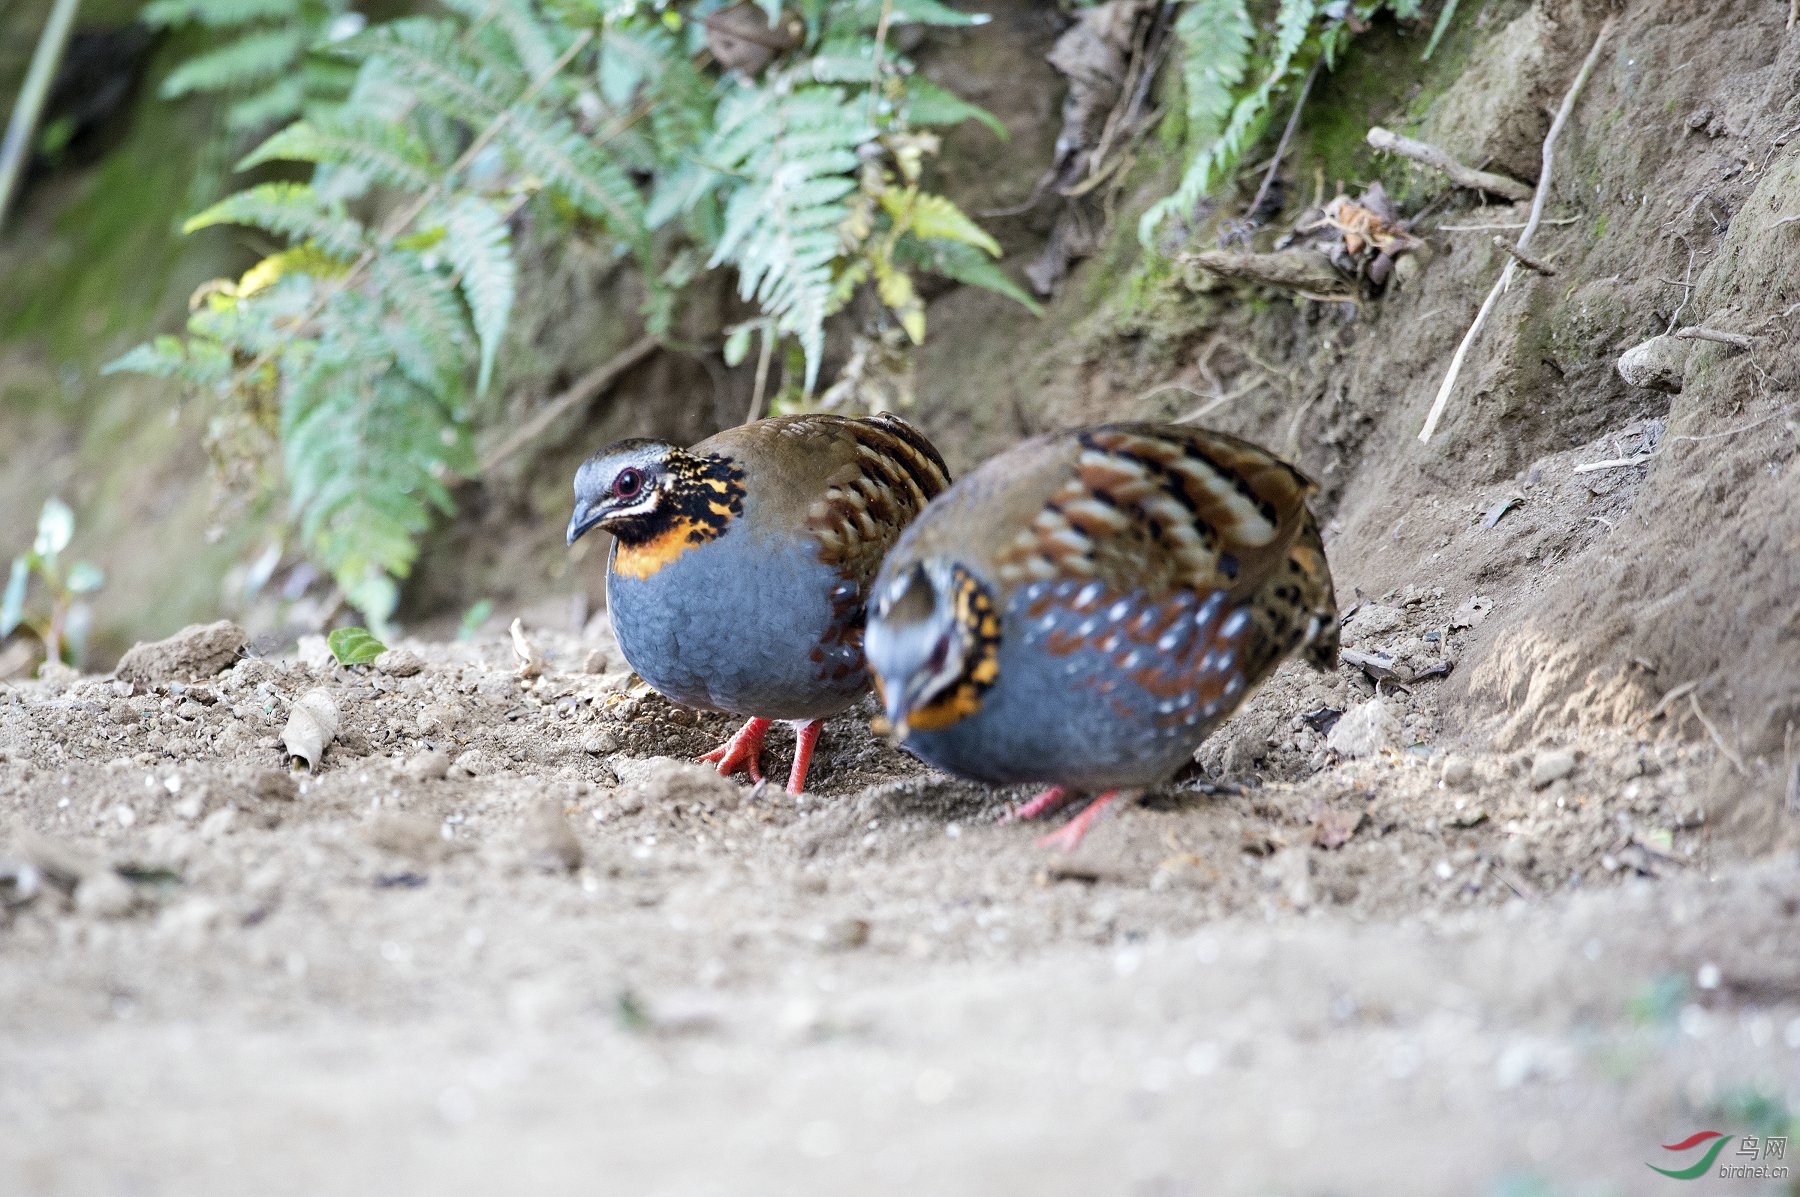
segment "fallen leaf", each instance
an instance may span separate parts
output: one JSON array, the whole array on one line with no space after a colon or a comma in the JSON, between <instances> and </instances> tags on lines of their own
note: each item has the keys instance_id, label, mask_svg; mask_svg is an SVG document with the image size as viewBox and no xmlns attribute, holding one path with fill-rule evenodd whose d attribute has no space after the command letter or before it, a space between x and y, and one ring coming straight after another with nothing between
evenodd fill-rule
<instances>
[{"instance_id":1,"label":"fallen leaf","mask_svg":"<svg viewBox=\"0 0 1800 1197\"><path fill-rule=\"evenodd\" d=\"M1449 625L1452 629L1474 628L1481 624L1494 607L1494 599L1483 596L1473 596L1458 607L1451 615Z\"/></svg>"},{"instance_id":2,"label":"fallen leaf","mask_svg":"<svg viewBox=\"0 0 1800 1197\"><path fill-rule=\"evenodd\" d=\"M1383 653L1367 653L1351 649L1340 649L1340 660L1362 671L1375 681L1407 681L1411 679L1402 675L1395 667L1394 657Z\"/></svg>"},{"instance_id":3,"label":"fallen leaf","mask_svg":"<svg viewBox=\"0 0 1800 1197\"><path fill-rule=\"evenodd\" d=\"M543 675L547 667L547 662L543 654L531 640L526 636L520 619L515 618L509 628L513 649L519 661L516 676L522 680L537 678Z\"/></svg>"},{"instance_id":4,"label":"fallen leaf","mask_svg":"<svg viewBox=\"0 0 1800 1197\"><path fill-rule=\"evenodd\" d=\"M1523 497L1518 495L1511 495L1494 504L1486 513L1482 521L1482 526L1486 529L1493 529L1507 512L1516 506L1522 505L1524 501Z\"/></svg>"},{"instance_id":5,"label":"fallen leaf","mask_svg":"<svg viewBox=\"0 0 1800 1197\"><path fill-rule=\"evenodd\" d=\"M315 688L294 701L282 733L282 743L291 757L304 761L310 770L316 770L326 748L338 733L339 719L337 706L331 695L323 689Z\"/></svg>"}]
</instances>

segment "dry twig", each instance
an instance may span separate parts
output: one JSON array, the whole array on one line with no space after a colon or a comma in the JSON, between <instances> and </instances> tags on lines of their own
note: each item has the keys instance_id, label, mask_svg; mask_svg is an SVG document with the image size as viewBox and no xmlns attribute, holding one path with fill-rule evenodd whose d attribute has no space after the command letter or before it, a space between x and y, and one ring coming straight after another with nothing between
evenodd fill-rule
<instances>
[{"instance_id":1,"label":"dry twig","mask_svg":"<svg viewBox=\"0 0 1800 1197\"><path fill-rule=\"evenodd\" d=\"M1497 235L1492 238L1493 244L1505 252L1514 260L1528 269L1545 276L1554 276L1557 270L1537 258L1526 253L1522 248Z\"/></svg>"},{"instance_id":2,"label":"dry twig","mask_svg":"<svg viewBox=\"0 0 1800 1197\"><path fill-rule=\"evenodd\" d=\"M1506 176L1473 168L1457 160L1439 147L1404 136L1377 125L1366 134L1367 143L1375 149L1394 154L1436 169L1458 186L1489 193L1516 202L1523 202L1533 198L1533 189L1526 184Z\"/></svg>"},{"instance_id":3,"label":"dry twig","mask_svg":"<svg viewBox=\"0 0 1800 1197\"><path fill-rule=\"evenodd\" d=\"M1706 715L1700 706L1695 693L1691 690L1687 696L1691 709L1721 751L1740 775L1746 775L1748 770L1741 757L1728 746L1718 729Z\"/></svg>"},{"instance_id":4,"label":"dry twig","mask_svg":"<svg viewBox=\"0 0 1800 1197\"><path fill-rule=\"evenodd\" d=\"M586 374L536 412L505 439L480 458L480 471L485 475L536 439L558 418L598 397L622 375L656 350L660 344L654 337L646 335Z\"/></svg>"},{"instance_id":5,"label":"dry twig","mask_svg":"<svg viewBox=\"0 0 1800 1197\"><path fill-rule=\"evenodd\" d=\"M1550 191L1555 145L1616 24L1617 16L1608 16L1602 25L1593 45L1564 97L1543 144L1540 175L1525 229L1517 242L1518 249L1526 249L1539 224ZM1499 299L1510 283L1517 268L1516 262L1509 260L1457 349L1419 436L1420 442L1429 442L1441 418L1470 349Z\"/></svg>"},{"instance_id":6,"label":"dry twig","mask_svg":"<svg viewBox=\"0 0 1800 1197\"><path fill-rule=\"evenodd\" d=\"M1747 351L1753 347L1753 338L1743 334L1711 329L1698 326L1691 326L1677 330L1672 335L1675 339L1686 340L1702 340L1726 345Z\"/></svg>"}]
</instances>

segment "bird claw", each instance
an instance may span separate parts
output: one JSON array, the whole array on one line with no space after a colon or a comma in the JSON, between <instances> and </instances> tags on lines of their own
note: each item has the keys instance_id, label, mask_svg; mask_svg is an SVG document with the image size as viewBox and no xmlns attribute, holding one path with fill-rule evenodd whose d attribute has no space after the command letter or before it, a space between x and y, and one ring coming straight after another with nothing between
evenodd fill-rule
<instances>
[{"instance_id":1,"label":"bird claw","mask_svg":"<svg viewBox=\"0 0 1800 1197\"><path fill-rule=\"evenodd\" d=\"M753 783L762 783L764 779L760 763L764 740L771 721L759 718L752 718L724 744L713 750L696 758L697 762L717 763L719 774L727 776L740 772L747 772Z\"/></svg>"},{"instance_id":2,"label":"bird claw","mask_svg":"<svg viewBox=\"0 0 1800 1197\"><path fill-rule=\"evenodd\" d=\"M1070 800L1071 792L1067 787L1053 786L1039 793L1027 801L1003 811L996 820L1002 824L1036 819L1055 810Z\"/></svg>"},{"instance_id":3,"label":"bird claw","mask_svg":"<svg viewBox=\"0 0 1800 1197\"><path fill-rule=\"evenodd\" d=\"M1116 789L1101 794L1089 803L1063 827L1039 838L1036 843L1041 847L1060 850L1066 854L1078 847L1092 826L1105 811L1128 792ZM1142 791L1129 791L1134 794Z\"/></svg>"}]
</instances>

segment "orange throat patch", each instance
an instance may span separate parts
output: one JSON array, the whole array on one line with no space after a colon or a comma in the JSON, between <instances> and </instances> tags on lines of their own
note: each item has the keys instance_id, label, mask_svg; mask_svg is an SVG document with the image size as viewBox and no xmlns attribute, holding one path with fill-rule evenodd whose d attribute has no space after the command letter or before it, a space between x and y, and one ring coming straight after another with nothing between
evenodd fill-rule
<instances>
[{"instance_id":1,"label":"orange throat patch","mask_svg":"<svg viewBox=\"0 0 1800 1197\"><path fill-rule=\"evenodd\" d=\"M638 580L648 579L690 549L713 539L718 533L708 526L692 519L677 518L668 529L649 539L636 544L616 542L611 568L615 574Z\"/></svg>"},{"instance_id":2,"label":"orange throat patch","mask_svg":"<svg viewBox=\"0 0 1800 1197\"><path fill-rule=\"evenodd\" d=\"M963 670L957 682L931 701L910 713L907 722L911 728L923 731L940 730L979 712L985 695L998 679L998 656L1001 622L987 591L973 575L958 567L953 570L955 615L965 643Z\"/></svg>"}]
</instances>

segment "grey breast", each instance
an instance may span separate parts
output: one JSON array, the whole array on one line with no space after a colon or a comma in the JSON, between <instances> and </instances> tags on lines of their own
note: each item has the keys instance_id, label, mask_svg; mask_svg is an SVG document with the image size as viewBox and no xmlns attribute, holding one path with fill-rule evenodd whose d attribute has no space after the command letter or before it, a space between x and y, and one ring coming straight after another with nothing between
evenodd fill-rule
<instances>
[{"instance_id":1,"label":"grey breast","mask_svg":"<svg viewBox=\"0 0 1800 1197\"><path fill-rule=\"evenodd\" d=\"M824 644L837 616L831 599L839 578L817 559L817 550L808 537L755 536L740 519L716 539L687 550L648 578L634 579L609 570L607 590L611 620L626 661L656 690L682 705L781 720L824 718L847 707L868 686L859 648Z\"/></svg>"}]
</instances>

